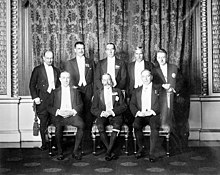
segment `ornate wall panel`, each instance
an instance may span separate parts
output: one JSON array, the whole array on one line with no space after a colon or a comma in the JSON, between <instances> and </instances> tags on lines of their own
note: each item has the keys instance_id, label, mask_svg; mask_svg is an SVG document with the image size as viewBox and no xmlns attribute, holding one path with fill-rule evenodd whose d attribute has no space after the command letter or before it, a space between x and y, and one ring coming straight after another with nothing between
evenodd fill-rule
<instances>
[{"instance_id":1,"label":"ornate wall panel","mask_svg":"<svg viewBox=\"0 0 220 175\"><path fill-rule=\"evenodd\" d=\"M213 57L212 64L213 67L212 72L212 89L213 93L220 93L220 4L219 0L212 0L212 59Z\"/></svg>"},{"instance_id":2,"label":"ornate wall panel","mask_svg":"<svg viewBox=\"0 0 220 175\"><path fill-rule=\"evenodd\" d=\"M12 66L11 64L12 70L12 95L13 97L17 97L18 95L18 0L11 0L11 48Z\"/></svg>"},{"instance_id":3,"label":"ornate wall panel","mask_svg":"<svg viewBox=\"0 0 220 175\"><path fill-rule=\"evenodd\" d=\"M0 95L6 95L7 93L7 38L7 20L6 22L7 16L7 0L1 0L0 3Z\"/></svg>"},{"instance_id":4,"label":"ornate wall panel","mask_svg":"<svg viewBox=\"0 0 220 175\"><path fill-rule=\"evenodd\" d=\"M201 22L201 68L202 88L201 86L202 95L207 95L208 93L208 38L207 15L207 0L201 0L200 2Z\"/></svg>"}]
</instances>

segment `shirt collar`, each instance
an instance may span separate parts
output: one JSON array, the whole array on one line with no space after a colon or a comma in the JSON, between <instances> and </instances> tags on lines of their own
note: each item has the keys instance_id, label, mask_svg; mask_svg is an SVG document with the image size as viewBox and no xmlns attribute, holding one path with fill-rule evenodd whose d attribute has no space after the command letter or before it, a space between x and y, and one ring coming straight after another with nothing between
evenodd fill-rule
<instances>
[{"instance_id":1,"label":"shirt collar","mask_svg":"<svg viewBox=\"0 0 220 175\"><path fill-rule=\"evenodd\" d=\"M48 68L52 67L52 65L48 66L50 65L47 65L44 61L44 65L47 69Z\"/></svg>"},{"instance_id":2,"label":"shirt collar","mask_svg":"<svg viewBox=\"0 0 220 175\"><path fill-rule=\"evenodd\" d=\"M143 89L147 89L152 87L152 81L150 84L146 85L143 84Z\"/></svg>"}]
</instances>

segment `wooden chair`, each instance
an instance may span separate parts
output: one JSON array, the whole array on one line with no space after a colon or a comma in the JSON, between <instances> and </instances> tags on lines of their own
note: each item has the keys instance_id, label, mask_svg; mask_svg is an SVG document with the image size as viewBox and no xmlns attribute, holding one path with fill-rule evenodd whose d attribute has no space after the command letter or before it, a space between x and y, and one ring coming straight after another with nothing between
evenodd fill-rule
<instances>
[{"instance_id":1,"label":"wooden chair","mask_svg":"<svg viewBox=\"0 0 220 175\"><path fill-rule=\"evenodd\" d=\"M125 154L128 155L128 143L129 129L127 125L125 124L123 124L121 130L119 134L119 136L123 136L125 140ZM96 152L96 137L99 136L100 136L99 131L96 124L95 125L95 121L92 127L92 131L91 131L93 142L93 153L95 156ZM111 136L112 131L113 127L112 125L107 125L106 128L106 132L108 136Z\"/></svg>"},{"instance_id":2,"label":"wooden chair","mask_svg":"<svg viewBox=\"0 0 220 175\"><path fill-rule=\"evenodd\" d=\"M167 138L166 139L166 154L168 158L170 154L169 151L169 143L170 133L170 129L168 128L162 129L162 127L159 131L159 136ZM151 132L150 126L148 125L147 125L143 128L143 132L142 130L144 136L150 136ZM136 155L137 151L137 146L136 139L134 131L134 130L133 128L133 132L134 148L134 152Z\"/></svg>"},{"instance_id":3,"label":"wooden chair","mask_svg":"<svg viewBox=\"0 0 220 175\"><path fill-rule=\"evenodd\" d=\"M49 125L47 130L48 132L49 148L49 155L52 155L52 139L55 135L55 126L51 124L52 125ZM77 132L77 128L73 126L69 125L65 125L67 126L64 126L63 132L63 136L75 136Z\"/></svg>"}]
</instances>

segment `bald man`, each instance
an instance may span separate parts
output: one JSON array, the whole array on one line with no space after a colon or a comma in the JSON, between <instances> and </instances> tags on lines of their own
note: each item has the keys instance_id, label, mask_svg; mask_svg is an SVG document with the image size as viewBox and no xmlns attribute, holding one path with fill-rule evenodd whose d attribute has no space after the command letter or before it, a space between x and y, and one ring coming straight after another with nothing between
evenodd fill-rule
<instances>
[{"instance_id":1,"label":"bald man","mask_svg":"<svg viewBox=\"0 0 220 175\"><path fill-rule=\"evenodd\" d=\"M38 117L40 120L40 132L42 141L42 145L40 148L43 152L43 150L47 150L48 147L46 143L45 132L47 128L50 117L49 113L47 112L48 100L52 90L53 90L58 87L60 83L59 80L59 76L60 72L59 69L53 66L53 52L51 51L46 51L43 56L43 63L40 65L34 68L34 69L31 76L29 86L31 96L36 105L36 109Z\"/></svg>"}]
</instances>

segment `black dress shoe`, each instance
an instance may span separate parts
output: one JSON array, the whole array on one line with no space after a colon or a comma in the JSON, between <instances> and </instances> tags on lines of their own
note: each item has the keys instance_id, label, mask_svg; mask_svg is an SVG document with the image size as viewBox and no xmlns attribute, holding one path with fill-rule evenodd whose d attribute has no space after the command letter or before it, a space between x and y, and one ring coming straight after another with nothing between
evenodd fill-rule
<instances>
[{"instance_id":1,"label":"black dress shoe","mask_svg":"<svg viewBox=\"0 0 220 175\"><path fill-rule=\"evenodd\" d=\"M149 161L152 163L156 162L157 159L154 157L149 157Z\"/></svg>"},{"instance_id":2,"label":"black dress shoe","mask_svg":"<svg viewBox=\"0 0 220 175\"><path fill-rule=\"evenodd\" d=\"M116 154L112 153L111 156L112 161L113 160L117 160L118 158L118 156Z\"/></svg>"},{"instance_id":3,"label":"black dress shoe","mask_svg":"<svg viewBox=\"0 0 220 175\"><path fill-rule=\"evenodd\" d=\"M42 151L48 150L47 149L49 148L45 145L42 145L42 146L38 148Z\"/></svg>"},{"instance_id":4,"label":"black dress shoe","mask_svg":"<svg viewBox=\"0 0 220 175\"><path fill-rule=\"evenodd\" d=\"M136 159L139 159L144 156L143 155L140 151L140 153L136 153L135 156Z\"/></svg>"},{"instance_id":5,"label":"black dress shoe","mask_svg":"<svg viewBox=\"0 0 220 175\"><path fill-rule=\"evenodd\" d=\"M112 159L111 153L106 153L105 158L106 161L111 161Z\"/></svg>"},{"instance_id":6,"label":"black dress shoe","mask_svg":"<svg viewBox=\"0 0 220 175\"><path fill-rule=\"evenodd\" d=\"M63 154L61 154L57 156L57 160L63 160L64 158Z\"/></svg>"},{"instance_id":7,"label":"black dress shoe","mask_svg":"<svg viewBox=\"0 0 220 175\"><path fill-rule=\"evenodd\" d=\"M72 158L73 158L77 160L81 160L82 159L82 155L79 153L74 153L72 154Z\"/></svg>"}]
</instances>

